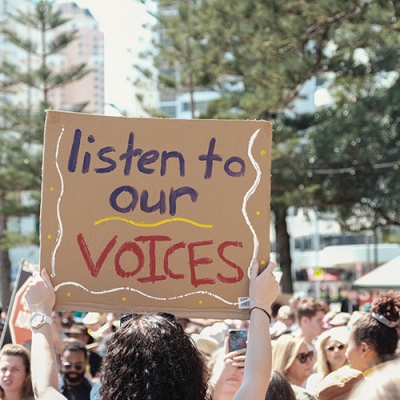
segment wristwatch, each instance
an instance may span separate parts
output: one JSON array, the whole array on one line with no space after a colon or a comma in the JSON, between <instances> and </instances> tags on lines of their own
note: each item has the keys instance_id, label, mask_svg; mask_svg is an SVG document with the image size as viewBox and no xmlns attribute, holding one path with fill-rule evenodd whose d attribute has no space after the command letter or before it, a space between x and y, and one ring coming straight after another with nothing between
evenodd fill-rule
<instances>
[{"instance_id":1,"label":"wristwatch","mask_svg":"<svg viewBox=\"0 0 400 400\"><path fill-rule=\"evenodd\" d=\"M30 324L32 329L37 329L47 323L48 324L52 325L54 323L53 322L52 318L42 313L34 313L31 318Z\"/></svg>"}]
</instances>

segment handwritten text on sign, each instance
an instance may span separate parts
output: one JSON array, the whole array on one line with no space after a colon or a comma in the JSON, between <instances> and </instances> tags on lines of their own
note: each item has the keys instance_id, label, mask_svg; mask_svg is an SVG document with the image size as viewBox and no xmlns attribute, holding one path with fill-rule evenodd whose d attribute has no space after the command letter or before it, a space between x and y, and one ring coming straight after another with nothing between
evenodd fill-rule
<instances>
[{"instance_id":1,"label":"handwritten text on sign","mask_svg":"<svg viewBox=\"0 0 400 400\"><path fill-rule=\"evenodd\" d=\"M57 289L57 305L62 309L122 310L130 310L135 307L150 310L169 309L179 314L232 316L239 313L238 298L247 296L248 284L246 274L251 258L258 254L267 261L269 254L269 179L271 127L267 122L243 121L192 121L107 117L49 111L46 124L42 197L41 236L41 262L50 269Z\"/></svg>"}]
</instances>

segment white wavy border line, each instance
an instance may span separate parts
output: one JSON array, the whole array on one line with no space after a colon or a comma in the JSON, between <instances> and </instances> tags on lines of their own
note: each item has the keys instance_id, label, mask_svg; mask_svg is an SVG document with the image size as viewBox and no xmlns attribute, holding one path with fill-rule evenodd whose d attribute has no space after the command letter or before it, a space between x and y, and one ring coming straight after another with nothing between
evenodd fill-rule
<instances>
[{"instance_id":1,"label":"white wavy border line","mask_svg":"<svg viewBox=\"0 0 400 400\"><path fill-rule=\"evenodd\" d=\"M63 178L58 162L58 158L61 140L65 129L63 125L57 142L55 158L55 163L57 171L60 177L61 187L60 193L59 197L57 201L57 208L58 232L55 247L52 254L51 263L51 276L54 277L56 276L55 269L55 259L57 251L61 243L63 235L63 229L62 220L60 214L60 205L62 197L64 193L64 182Z\"/></svg>"},{"instance_id":2,"label":"white wavy border line","mask_svg":"<svg viewBox=\"0 0 400 400\"><path fill-rule=\"evenodd\" d=\"M149 295L143 292L133 288L129 287L123 287L115 288L108 290L100 291L96 292L88 289L84 286L78 283L74 282L63 282L55 287L55 291L56 291L63 286L67 286L72 285L80 288L91 294L98 295L103 295L107 293L111 293L123 290L127 290L133 292L135 292L143 296L154 300L163 301L176 300L191 296L192 295L199 294L204 295L208 295L217 299L229 305L237 305L239 303L231 302L213 293L206 291L198 291L172 297L157 297Z\"/></svg>"},{"instance_id":3,"label":"white wavy border line","mask_svg":"<svg viewBox=\"0 0 400 400\"><path fill-rule=\"evenodd\" d=\"M262 176L261 170L258 164L254 158L252 154L252 150L254 142L258 135L261 129L257 129L252 135L249 142L248 149L248 156L253 166L256 171L256 178L253 184L245 195L243 200L242 209L242 213L245 219L247 224L253 235L253 240L254 246L252 259L256 258L258 253L259 243L258 237L251 223L247 213L247 203L256 190L261 180L261 174ZM248 271L248 276L250 280L250 265Z\"/></svg>"},{"instance_id":4,"label":"white wavy border line","mask_svg":"<svg viewBox=\"0 0 400 400\"><path fill-rule=\"evenodd\" d=\"M261 129L257 129L251 136L248 147L248 156L256 172L256 178L253 184L244 196L242 207L242 213L253 235L253 241L254 245L253 254L253 259L257 257L259 245L258 237L251 223L247 213L247 203L249 199L255 192L261 180L261 170L258 164L255 160L252 154L252 149L255 141ZM229 301L213 293L206 291L198 291L168 298L155 297L133 288L127 287L123 287L97 292L91 291L82 285L76 282L64 282L54 287L57 292L59 288L63 286L71 285L82 288L84 290L92 294L97 295L115 292L122 290L128 290L139 294L150 299L164 301L181 299L196 294L209 295L229 305L238 305L238 303ZM58 234L55 248L52 255L52 276L55 277L55 258L57 250L61 242L63 234L63 228L60 215L60 204L64 191L64 183L62 174L58 164L58 158L60 143L64 132L64 128L63 126L57 143L56 152L56 167L60 177L61 185L60 195L57 202L57 217L59 224ZM248 275L250 272L250 265L248 269Z\"/></svg>"}]
</instances>

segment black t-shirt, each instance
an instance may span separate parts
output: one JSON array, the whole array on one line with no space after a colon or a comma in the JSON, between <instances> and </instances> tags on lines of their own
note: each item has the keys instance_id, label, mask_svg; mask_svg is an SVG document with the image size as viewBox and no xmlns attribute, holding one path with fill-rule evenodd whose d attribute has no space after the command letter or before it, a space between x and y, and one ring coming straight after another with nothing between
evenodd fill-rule
<instances>
[{"instance_id":1,"label":"black t-shirt","mask_svg":"<svg viewBox=\"0 0 400 400\"><path fill-rule=\"evenodd\" d=\"M60 392L69 400L90 400L90 394L92 387L91 382L85 377L83 381L80 385L73 386L66 383L63 379L60 384Z\"/></svg>"},{"instance_id":2,"label":"black t-shirt","mask_svg":"<svg viewBox=\"0 0 400 400\"><path fill-rule=\"evenodd\" d=\"M101 367L102 360L102 356L101 356L97 353L93 351L89 351L89 357L90 373L93 379L99 372Z\"/></svg>"}]
</instances>

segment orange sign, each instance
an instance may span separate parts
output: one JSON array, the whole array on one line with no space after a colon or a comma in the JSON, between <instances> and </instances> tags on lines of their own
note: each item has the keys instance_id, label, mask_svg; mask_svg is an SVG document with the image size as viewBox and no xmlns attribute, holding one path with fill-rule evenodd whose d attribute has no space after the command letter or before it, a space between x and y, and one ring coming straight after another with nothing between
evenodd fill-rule
<instances>
[{"instance_id":1,"label":"orange sign","mask_svg":"<svg viewBox=\"0 0 400 400\"><path fill-rule=\"evenodd\" d=\"M16 292L10 315L9 322L9 327L12 340L13 343L22 344L26 343L31 341L31 331L30 326L31 312L25 300L24 301L24 296L28 286L32 279L32 277L29 277L17 292Z\"/></svg>"}]
</instances>

